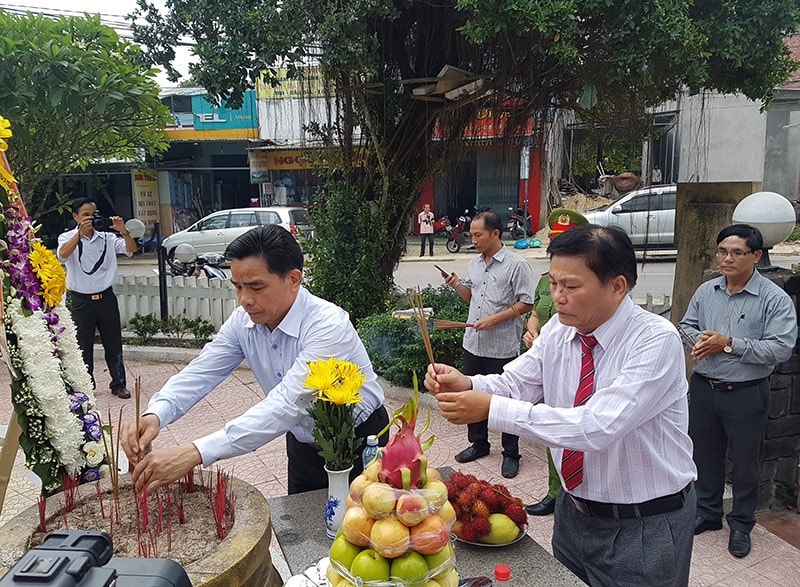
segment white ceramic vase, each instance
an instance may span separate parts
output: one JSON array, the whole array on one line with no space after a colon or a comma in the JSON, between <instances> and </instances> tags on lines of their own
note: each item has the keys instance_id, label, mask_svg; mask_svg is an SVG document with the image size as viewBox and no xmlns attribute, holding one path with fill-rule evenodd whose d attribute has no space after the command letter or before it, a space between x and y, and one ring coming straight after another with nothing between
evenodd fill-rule
<instances>
[{"instance_id":1,"label":"white ceramic vase","mask_svg":"<svg viewBox=\"0 0 800 587\"><path fill-rule=\"evenodd\" d=\"M342 470L330 470L326 465L325 469L328 476L328 497L326 505L325 516L326 534L329 538L334 539L343 521L346 505L346 499L349 493L349 474L353 467Z\"/></svg>"}]
</instances>

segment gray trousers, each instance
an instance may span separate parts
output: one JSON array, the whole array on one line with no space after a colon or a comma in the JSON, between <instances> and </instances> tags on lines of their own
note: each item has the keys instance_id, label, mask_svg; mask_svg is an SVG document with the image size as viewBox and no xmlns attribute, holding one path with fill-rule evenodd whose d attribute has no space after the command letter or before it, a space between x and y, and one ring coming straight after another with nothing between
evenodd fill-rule
<instances>
[{"instance_id":1,"label":"gray trousers","mask_svg":"<svg viewBox=\"0 0 800 587\"><path fill-rule=\"evenodd\" d=\"M687 494L683 508L671 512L635 519L618 520L586 515L576 510L566 490L557 497L552 543L554 556L587 584L595 586L629 587L680 587L688 585L694 530L696 494L693 488Z\"/></svg>"}]
</instances>

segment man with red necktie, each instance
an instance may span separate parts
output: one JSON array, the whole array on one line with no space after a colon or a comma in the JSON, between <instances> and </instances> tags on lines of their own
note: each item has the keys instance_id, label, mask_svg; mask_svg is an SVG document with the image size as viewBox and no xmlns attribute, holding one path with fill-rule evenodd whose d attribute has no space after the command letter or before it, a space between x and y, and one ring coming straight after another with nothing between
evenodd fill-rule
<instances>
[{"instance_id":1,"label":"man with red necktie","mask_svg":"<svg viewBox=\"0 0 800 587\"><path fill-rule=\"evenodd\" d=\"M693 484L696 474L688 428L687 382L681 341L675 328L666 320L635 305L628 296L637 279L635 254L629 238L621 229L587 224L570 229L549 245L551 290L559 320L549 320L528 352L508 364L502 374L467 377L448 365L429 365L424 385L435 395L444 416L453 423L462 424L488 418L490 429L518 435L551 447L564 487L557 500L552 544L555 557L587 583L594 585L687 585L689 576L696 501Z\"/></svg>"}]
</instances>

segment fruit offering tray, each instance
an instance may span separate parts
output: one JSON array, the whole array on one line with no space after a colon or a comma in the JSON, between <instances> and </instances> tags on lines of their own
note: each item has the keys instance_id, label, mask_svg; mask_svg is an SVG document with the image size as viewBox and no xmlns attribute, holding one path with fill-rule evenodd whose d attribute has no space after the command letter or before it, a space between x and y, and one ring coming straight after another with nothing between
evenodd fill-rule
<instances>
[{"instance_id":1,"label":"fruit offering tray","mask_svg":"<svg viewBox=\"0 0 800 587\"><path fill-rule=\"evenodd\" d=\"M473 475L454 472L446 483L449 500L455 512L456 520L451 529L458 540L472 545L492 547L506 546L516 543L524 537L527 527L527 517L522 500L511 495L507 487L501 484L494 484L477 478Z\"/></svg>"}]
</instances>

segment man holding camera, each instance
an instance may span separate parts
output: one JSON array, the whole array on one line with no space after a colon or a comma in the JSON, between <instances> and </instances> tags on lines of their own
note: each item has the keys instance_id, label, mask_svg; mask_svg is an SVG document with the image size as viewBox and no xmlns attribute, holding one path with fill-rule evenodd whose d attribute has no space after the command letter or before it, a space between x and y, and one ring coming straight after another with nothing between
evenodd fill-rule
<instances>
[{"instance_id":1,"label":"man holding camera","mask_svg":"<svg viewBox=\"0 0 800 587\"><path fill-rule=\"evenodd\" d=\"M95 331L99 331L111 380L110 387L113 394L123 399L131 398L126 385L126 377L123 359L119 308L112 287L117 277L117 254L125 254L130 257L138 248L120 216L113 216L107 219L99 215L96 204L90 198L82 197L75 200L72 207L72 215L78 227L60 234L58 241L57 257L66 265L67 289L72 299L72 315L76 326L78 343L82 351L84 361L93 380L93 351ZM106 231L110 228L118 232L121 237Z\"/></svg>"}]
</instances>

